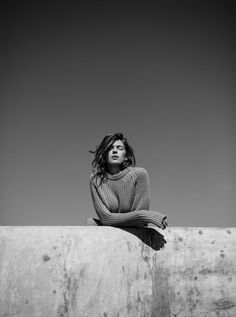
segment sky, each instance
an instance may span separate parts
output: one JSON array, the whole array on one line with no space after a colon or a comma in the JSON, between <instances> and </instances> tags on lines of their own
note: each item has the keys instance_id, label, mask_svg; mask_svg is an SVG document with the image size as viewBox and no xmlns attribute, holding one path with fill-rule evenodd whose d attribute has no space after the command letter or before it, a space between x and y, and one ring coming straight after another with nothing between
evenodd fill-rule
<instances>
[{"instance_id":1,"label":"sky","mask_svg":"<svg viewBox=\"0 0 236 317\"><path fill-rule=\"evenodd\" d=\"M0 226L43 225L69 225L82 226L87 218L96 216L89 191L89 178L93 156L89 151L94 149L107 133L122 132L127 138L135 153L137 164L148 171L151 185L151 209L165 213L170 226L211 227L236 227L236 208L235 79L235 19L230 1L179 1L161 0L156 2L106 1L74 1L6 3L1 12L1 35L2 41L1 62L0 150Z\"/></svg>"}]
</instances>

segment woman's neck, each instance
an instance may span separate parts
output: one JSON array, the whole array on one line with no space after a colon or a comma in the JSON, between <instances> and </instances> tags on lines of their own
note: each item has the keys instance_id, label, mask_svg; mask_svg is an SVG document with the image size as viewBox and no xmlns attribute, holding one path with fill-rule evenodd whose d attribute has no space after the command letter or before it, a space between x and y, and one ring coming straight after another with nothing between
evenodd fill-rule
<instances>
[{"instance_id":1,"label":"woman's neck","mask_svg":"<svg viewBox=\"0 0 236 317\"><path fill-rule=\"evenodd\" d=\"M114 175L119 173L121 170L120 166L119 165L115 165L111 166L112 165L108 166L108 171L110 175Z\"/></svg>"}]
</instances>

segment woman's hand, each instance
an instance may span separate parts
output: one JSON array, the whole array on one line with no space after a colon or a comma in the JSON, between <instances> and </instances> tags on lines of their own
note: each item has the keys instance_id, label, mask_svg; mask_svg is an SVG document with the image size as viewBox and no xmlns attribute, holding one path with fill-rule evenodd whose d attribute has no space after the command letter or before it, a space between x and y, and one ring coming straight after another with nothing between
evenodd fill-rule
<instances>
[{"instance_id":1,"label":"woman's hand","mask_svg":"<svg viewBox=\"0 0 236 317\"><path fill-rule=\"evenodd\" d=\"M162 228L163 230L167 228L166 227L168 226L167 220L166 222L166 218L165 217L162 221Z\"/></svg>"}]
</instances>

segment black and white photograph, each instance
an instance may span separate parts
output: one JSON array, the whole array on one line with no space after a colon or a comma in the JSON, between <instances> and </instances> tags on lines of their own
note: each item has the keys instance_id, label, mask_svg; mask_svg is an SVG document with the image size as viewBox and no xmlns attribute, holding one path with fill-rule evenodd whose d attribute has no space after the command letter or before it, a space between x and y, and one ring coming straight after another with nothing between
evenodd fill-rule
<instances>
[{"instance_id":1,"label":"black and white photograph","mask_svg":"<svg viewBox=\"0 0 236 317\"><path fill-rule=\"evenodd\" d=\"M110 1L73 0L35 1L4 1L0 11L1 31L0 176L0 317L232 317L236 316L236 96L236 34L235 11L232 1L204 0Z\"/></svg>"}]
</instances>

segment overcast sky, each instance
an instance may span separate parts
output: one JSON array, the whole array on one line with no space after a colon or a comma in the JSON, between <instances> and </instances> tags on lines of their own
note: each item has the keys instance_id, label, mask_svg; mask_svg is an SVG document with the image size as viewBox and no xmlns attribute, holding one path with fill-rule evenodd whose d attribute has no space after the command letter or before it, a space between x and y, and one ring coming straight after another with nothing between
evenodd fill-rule
<instances>
[{"instance_id":1,"label":"overcast sky","mask_svg":"<svg viewBox=\"0 0 236 317\"><path fill-rule=\"evenodd\" d=\"M108 132L123 132L134 149L138 165L146 168L149 173L151 184L151 209L166 213L170 226L236 226L236 215L235 78L235 18L229 1L163 1L148 2L108 1L60 1L53 4L34 1L29 5L9 6L2 10L2 35L1 72L3 90L0 113L0 225L83 225L86 218L95 215L90 195L88 182L93 157L90 153Z\"/></svg>"}]
</instances>

